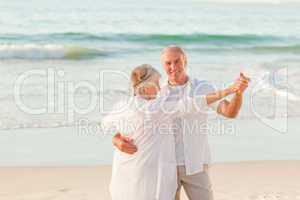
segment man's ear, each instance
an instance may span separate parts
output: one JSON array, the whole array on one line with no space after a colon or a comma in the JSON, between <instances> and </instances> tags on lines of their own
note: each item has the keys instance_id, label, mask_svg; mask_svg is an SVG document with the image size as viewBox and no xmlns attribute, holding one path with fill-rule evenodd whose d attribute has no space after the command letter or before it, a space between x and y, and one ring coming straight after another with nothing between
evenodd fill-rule
<instances>
[{"instance_id":1,"label":"man's ear","mask_svg":"<svg viewBox=\"0 0 300 200\"><path fill-rule=\"evenodd\" d=\"M187 57L185 55L181 55L183 56L184 64L185 69L187 66Z\"/></svg>"}]
</instances>

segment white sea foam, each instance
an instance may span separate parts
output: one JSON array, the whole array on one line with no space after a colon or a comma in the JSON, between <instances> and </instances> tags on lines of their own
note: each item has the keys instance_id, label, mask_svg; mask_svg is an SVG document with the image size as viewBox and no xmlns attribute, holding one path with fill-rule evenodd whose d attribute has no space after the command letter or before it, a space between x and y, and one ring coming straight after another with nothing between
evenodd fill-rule
<instances>
[{"instance_id":1,"label":"white sea foam","mask_svg":"<svg viewBox=\"0 0 300 200\"><path fill-rule=\"evenodd\" d=\"M42 45L36 44L0 44L0 58L3 59L73 59L90 58L96 56L104 55L102 51L82 47L74 46L68 46L52 44L46 44Z\"/></svg>"}]
</instances>

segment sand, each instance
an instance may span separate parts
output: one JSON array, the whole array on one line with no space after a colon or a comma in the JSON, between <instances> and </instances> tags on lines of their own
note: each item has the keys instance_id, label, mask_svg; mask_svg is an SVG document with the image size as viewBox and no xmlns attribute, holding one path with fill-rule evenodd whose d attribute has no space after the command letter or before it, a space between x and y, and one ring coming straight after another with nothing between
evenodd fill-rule
<instances>
[{"instance_id":1,"label":"sand","mask_svg":"<svg viewBox=\"0 0 300 200\"><path fill-rule=\"evenodd\" d=\"M108 188L111 170L111 166L97 166L93 167L10 167L0 168L0 200L110 200ZM210 169L210 173L213 185L215 200L300 200L300 161L250 161L252 162L228 163L213 164ZM181 199L186 200L185 193Z\"/></svg>"}]
</instances>

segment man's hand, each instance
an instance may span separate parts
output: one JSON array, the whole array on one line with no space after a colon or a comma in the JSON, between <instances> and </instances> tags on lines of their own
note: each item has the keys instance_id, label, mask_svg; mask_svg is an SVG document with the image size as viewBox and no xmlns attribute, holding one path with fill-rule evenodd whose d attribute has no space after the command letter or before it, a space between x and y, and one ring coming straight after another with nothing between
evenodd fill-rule
<instances>
[{"instance_id":1,"label":"man's hand","mask_svg":"<svg viewBox=\"0 0 300 200\"><path fill-rule=\"evenodd\" d=\"M137 147L134 145L133 140L127 137L123 136L119 133L117 133L113 138L113 142L114 146L120 150L121 151L128 154L133 154L137 151Z\"/></svg>"}]
</instances>

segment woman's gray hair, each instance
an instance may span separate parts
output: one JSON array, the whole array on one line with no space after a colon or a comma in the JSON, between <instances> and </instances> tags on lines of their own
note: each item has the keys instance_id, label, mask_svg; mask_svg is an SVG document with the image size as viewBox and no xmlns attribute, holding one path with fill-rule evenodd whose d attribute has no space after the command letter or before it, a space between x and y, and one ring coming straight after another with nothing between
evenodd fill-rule
<instances>
[{"instance_id":1,"label":"woman's gray hair","mask_svg":"<svg viewBox=\"0 0 300 200\"><path fill-rule=\"evenodd\" d=\"M151 79L157 76L157 77L161 77L161 75L155 68L148 64L142 64L133 69L132 73L131 74L131 80L132 86L135 92L137 88L146 83L147 83L151 82L153 84L151 81L153 80Z\"/></svg>"}]
</instances>

